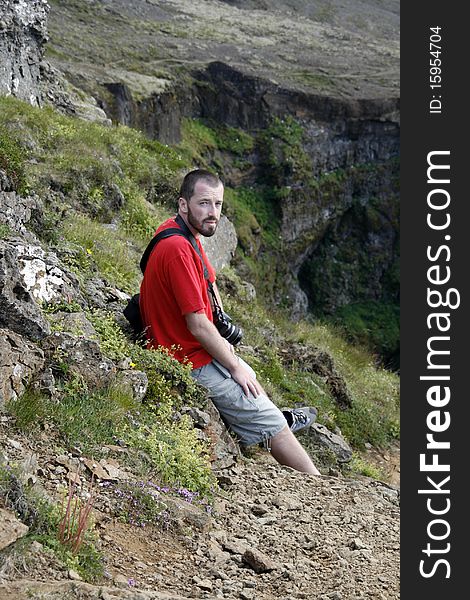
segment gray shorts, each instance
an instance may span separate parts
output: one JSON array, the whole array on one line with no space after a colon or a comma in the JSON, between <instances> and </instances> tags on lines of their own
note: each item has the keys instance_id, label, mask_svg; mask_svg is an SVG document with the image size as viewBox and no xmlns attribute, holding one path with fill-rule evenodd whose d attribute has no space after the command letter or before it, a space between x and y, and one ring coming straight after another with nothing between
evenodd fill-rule
<instances>
[{"instance_id":1,"label":"gray shorts","mask_svg":"<svg viewBox=\"0 0 470 600\"><path fill-rule=\"evenodd\" d=\"M232 377L229 371L215 359L211 363L192 371L192 376L203 386L207 389L211 398L229 429L235 433L240 444L246 446L264 442L268 444L269 439L276 435L287 426L287 421L282 413L267 396L262 394L257 397L245 395L242 388ZM240 363L256 378L255 373L247 363L239 358Z\"/></svg>"}]
</instances>

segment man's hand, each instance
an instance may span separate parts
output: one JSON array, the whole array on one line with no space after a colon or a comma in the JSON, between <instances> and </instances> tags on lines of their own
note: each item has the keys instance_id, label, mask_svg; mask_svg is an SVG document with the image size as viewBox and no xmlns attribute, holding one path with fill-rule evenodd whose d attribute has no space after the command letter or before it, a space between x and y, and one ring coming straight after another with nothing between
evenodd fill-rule
<instances>
[{"instance_id":1,"label":"man's hand","mask_svg":"<svg viewBox=\"0 0 470 600\"><path fill-rule=\"evenodd\" d=\"M234 352L233 346L224 338L219 333L215 326L208 319L204 313L190 313L185 315L188 328L194 337L198 340L208 353L230 371L232 377L242 388L245 395L252 394L255 398L264 392L261 386L256 379L239 361Z\"/></svg>"},{"instance_id":2,"label":"man's hand","mask_svg":"<svg viewBox=\"0 0 470 600\"><path fill-rule=\"evenodd\" d=\"M242 387L244 392L247 396L251 393L255 398L259 396L263 391L262 387L255 378L251 375L249 371L243 367L239 362L238 365L239 366L229 369L233 379Z\"/></svg>"}]
</instances>

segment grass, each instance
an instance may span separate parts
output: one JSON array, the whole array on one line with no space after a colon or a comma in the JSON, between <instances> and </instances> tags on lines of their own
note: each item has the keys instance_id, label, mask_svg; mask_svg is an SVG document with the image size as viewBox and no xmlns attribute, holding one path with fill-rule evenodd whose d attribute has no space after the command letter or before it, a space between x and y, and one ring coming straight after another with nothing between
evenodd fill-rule
<instances>
[{"instance_id":1,"label":"grass","mask_svg":"<svg viewBox=\"0 0 470 600\"><path fill-rule=\"evenodd\" d=\"M111 386L101 390L90 391L83 379L76 375L72 375L60 385L61 401L57 402L39 392L28 389L23 395L8 405L9 410L16 418L17 427L26 431L37 430L42 425L49 423L54 423L64 439L68 447L80 446L84 452L96 453L103 444L115 442L116 437L128 421L127 416L129 411L136 406L130 395L118 386Z\"/></svg>"},{"instance_id":2,"label":"grass","mask_svg":"<svg viewBox=\"0 0 470 600\"><path fill-rule=\"evenodd\" d=\"M10 132L4 124L0 124L0 169L4 171L10 180L14 188L23 193L27 192L26 177L24 164L25 162L26 152L19 142L18 138Z\"/></svg>"},{"instance_id":3,"label":"grass","mask_svg":"<svg viewBox=\"0 0 470 600\"><path fill-rule=\"evenodd\" d=\"M13 139L8 147L4 141L2 152L12 172L23 173L20 178L28 188L39 193L47 191L51 185L65 193L70 203L79 202L94 217L102 217L105 210L104 204L111 184L116 184L127 192L138 189L144 192L159 187L164 181L171 185L178 177L185 164L180 154L173 149L145 137L142 133L124 126L110 127L61 115L49 107L36 108L12 98L0 98L0 139Z\"/></svg>"},{"instance_id":4,"label":"grass","mask_svg":"<svg viewBox=\"0 0 470 600\"><path fill-rule=\"evenodd\" d=\"M18 552L20 556L24 554L33 541L37 541L45 547L46 551L52 552L66 568L76 570L85 581L93 583L102 578L104 571L104 559L96 544L96 536L91 526L83 530L83 535L81 543L74 551L66 544L60 542L60 532L65 513L61 504L57 504L24 485L21 481L19 470L8 465L0 465L0 499L5 507L13 511L29 528L28 533L14 547Z\"/></svg>"},{"instance_id":5,"label":"grass","mask_svg":"<svg viewBox=\"0 0 470 600\"><path fill-rule=\"evenodd\" d=\"M149 385L143 404L136 403L128 391L117 383L104 389L90 390L82 378L68 371L66 364L58 356L56 362L56 373L61 398L60 403L34 390L29 390L15 401L9 403L8 409L16 418L17 426L26 431L34 431L46 423L53 423L67 447L80 447L82 451L99 457L103 444L115 444L117 439L124 440L138 454L144 453L146 457L140 464L143 473L151 472L158 480L170 485L177 485L199 493L203 497L210 497L218 485L210 470L209 449L199 440L188 419L176 417L182 405L202 405L205 400L205 394L190 375L190 365L182 365L165 350L149 351L137 344L130 343L110 313L96 310L88 314L98 334L102 353L116 361L130 357L133 368L144 370L148 373Z\"/></svg>"},{"instance_id":6,"label":"grass","mask_svg":"<svg viewBox=\"0 0 470 600\"><path fill-rule=\"evenodd\" d=\"M60 228L65 240L75 246L76 251L69 265L83 281L91 276L95 270L111 284L131 293L139 286L141 276L138 266L138 253L130 249L126 239L119 230L111 230L101 223L94 221L87 216L79 213L71 213L62 224Z\"/></svg>"}]
</instances>

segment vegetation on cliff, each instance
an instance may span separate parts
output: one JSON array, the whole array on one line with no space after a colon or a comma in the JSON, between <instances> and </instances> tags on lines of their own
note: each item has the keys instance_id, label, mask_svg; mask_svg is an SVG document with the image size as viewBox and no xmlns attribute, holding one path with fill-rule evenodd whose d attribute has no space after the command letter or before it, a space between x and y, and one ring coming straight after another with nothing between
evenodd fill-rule
<instances>
[{"instance_id":1,"label":"vegetation on cliff","mask_svg":"<svg viewBox=\"0 0 470 600\"><path fill-rule=\"evenodd\" d=\"M85 286L90 278L99 278L127 293L135 293L139 283L138 263L141 252L160 221L173 212L178 180L183 172L194 165L227 160L228 153L241 161L236 168L248 168L243 161L257 142L248 135L229 128L210 128L197 122L186 122L183 143L173 148L146 139L143 134L123 126L107 127L60 115L49 108L37 109L9 97L0 99L0 165L18 194L38 196L43 208L32 215L31 224L42 244L54 251L63 263L76 274L85 298L90 293ZM261 382L280 406L306 403L319 407L319 421L334 431L336 427L357 451L367 444L385 445L399 436L398 377L376 366L373 356L347 342L336 327L322 323L291 323L282 312L262 304L263 295L253 299L242 279L248 273L255 284L264 280L265 290L274 286L276 266L272 261L278 242L279 219L275 201L277 190L266 182L256 188L227 188L227 215L233 219L241 242L234 268L221 272L220 281L227 310L246 331L242 355L257 368ZM127 458L134 473L144 478L149 474L175 489L184 488L209 500L217 486L209 465L209 446L198 438L187 417L180 414L182 405L200 406L205 396L189 376L189 366L181 365L163 351L149 352L131 341L118 314L88 307L87 317L94 326L102 354L114 362L127 361L132 369L144 371L150 381L145 399L139 404L118 385L94 390L69 370L66 362L56 355L55 365L60 403L32 389L8 406L18 426L38 433L42 427L53 426L55 444L68 449L78 446L98 459L103 446L118 441L135 450ZM298 344L306 350L317 347L330 355L339 374L346 381L352 401L352 409L342 411L324 377L303 367L302 353L286 358L284 351L287 344ZM77 312L81 307L65 300L43 306L57 332L62 327L52 318L56 313ZM1 237L7 239L15 233L3 227ZM265 256L257 263L260 247ZM3 483L9 478L3 471Z\"/></svg>"}]
</instances>

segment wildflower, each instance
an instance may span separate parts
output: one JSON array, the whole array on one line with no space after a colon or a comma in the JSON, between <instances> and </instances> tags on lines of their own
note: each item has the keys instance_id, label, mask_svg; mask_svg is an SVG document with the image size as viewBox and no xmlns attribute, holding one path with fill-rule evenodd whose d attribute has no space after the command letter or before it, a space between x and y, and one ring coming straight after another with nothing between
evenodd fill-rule
<instances>
[{"instance_id":1,"label":"wildflower","mask_svg":"<svg viewBox=\"0 0 470 600\"><path fill-rule=\"evenodd\" d=\"M93 253L92 250L93 249L87 248L86 247L86 251L88 255L91 255Z\"/></svg>"},{"instance_id":2,"label":"wildflower","mask_svg":"<svg viewBox=\"0 0 470 600\"><path fill-rule=\"evenodd\" d=\"M135 586L135 582L134 578L129 578L128 581L128 585L132 587Z\"/></svg>"}]
</instances>

